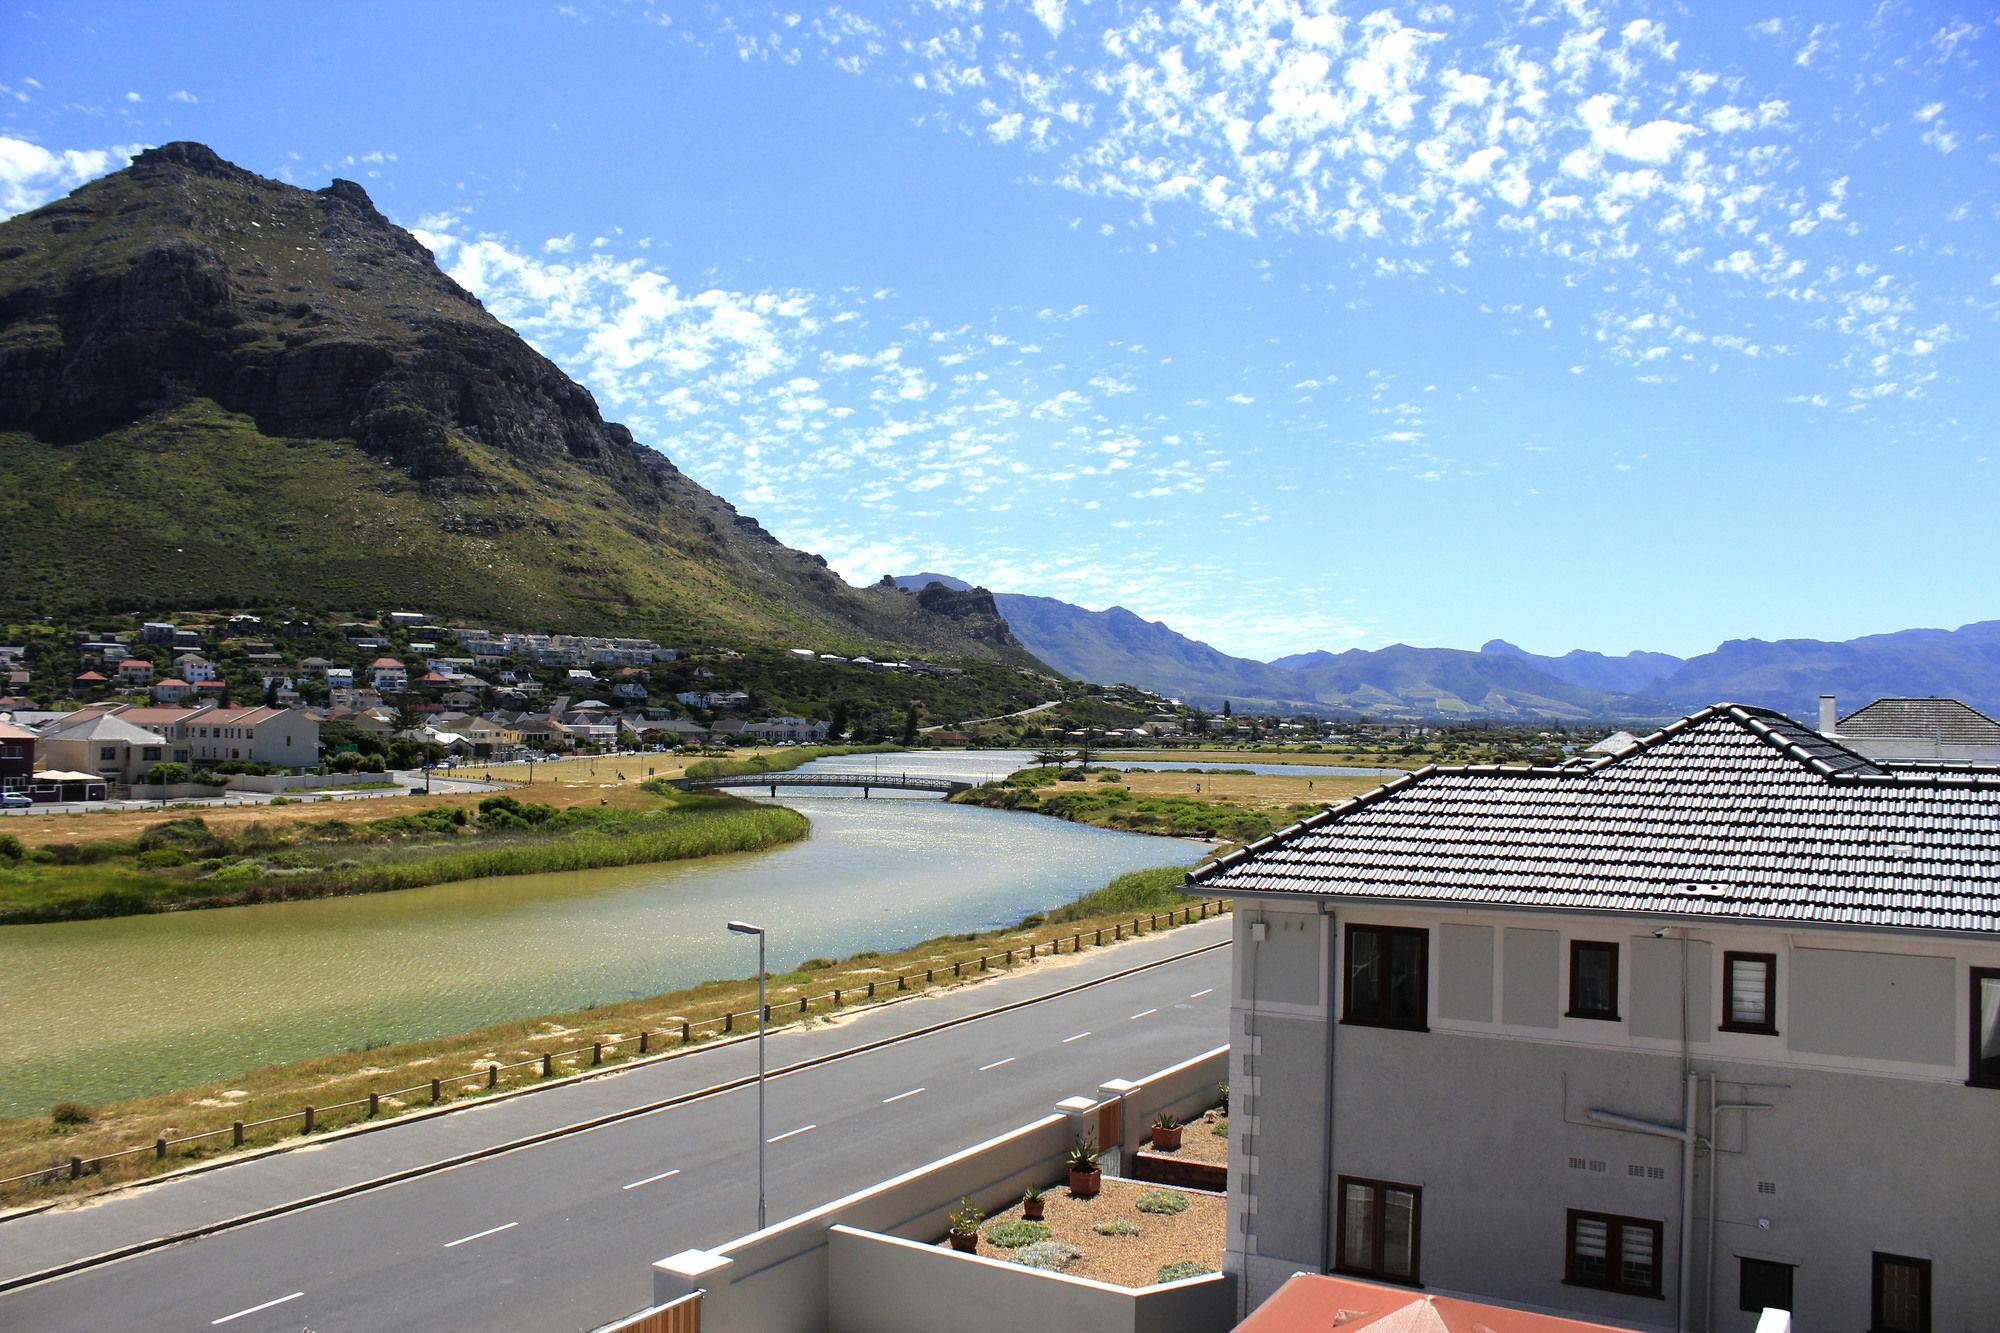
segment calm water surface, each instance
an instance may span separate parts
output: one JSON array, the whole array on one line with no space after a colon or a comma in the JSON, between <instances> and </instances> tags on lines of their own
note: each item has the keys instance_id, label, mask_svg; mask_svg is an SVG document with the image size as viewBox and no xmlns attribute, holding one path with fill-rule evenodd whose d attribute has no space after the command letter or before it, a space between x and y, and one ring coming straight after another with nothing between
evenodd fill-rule
<instances>
[{"instance_id":1,"label":"calm water surface","mask_svg":"<svg viewBox=\"0 0 2000 1333\"><path fill-rule=\"evenodd\" d=\"M43 1113L57 1100L100 1101L210 1081L262 1065L381 1043L448 1035L506 1019L653 994L714 978L752 975L755 943L723 931L731 917L766 925L777 972L808 958L899 948L942 933L993 928L1078 896L1129 870L1197 861L1205 845L1101 830L1030 815L942 804L935 796L832 794L780 787L778 798L814 821L808 840L770 852L568 874L509 877L358 897L0 929L0 1115ZM984 780L1033 761L1023 753L855 756L818 762L801 771L905 772Z\"/></svg>"}]
</instances>

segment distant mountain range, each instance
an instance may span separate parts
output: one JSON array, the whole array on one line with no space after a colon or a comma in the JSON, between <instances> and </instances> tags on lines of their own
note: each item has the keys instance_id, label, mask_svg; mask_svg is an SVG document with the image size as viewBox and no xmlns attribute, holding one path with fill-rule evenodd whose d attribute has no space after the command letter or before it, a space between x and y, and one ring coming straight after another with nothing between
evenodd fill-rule
<instances>
[{"instance_id":1,"label":"distant mountain range","mask_svg":"<svg viewBox=\"0 0 2000 1333\"><path fill-rule=\"evenodd\" d=\"M1586 721L1666 719L1722 700L1773 707L1806 721L1816 718L1819 694L1835 693L1843 713L1883 696L1949 696L1991 713L2000 711L2000 620L1972 623L1957 630L1915 629L1839 642L1732 640L1695 659L1644 651L1615 657L1579 649L1558 657L1534 655L1498 638L1475 651L1395 645L1378 650L1318 651L1263 662L1235 657L1118 606L1096 612L1052 598L994 592L994 603L1024 647L1067 676L1101 682L1124 681L1215 709L1227 698L1240 708L1435 720L1462 717ZM916 590L934 581L961 592L971 586L951 576L920 572L895 581Z\"/></svg>"}]
</instances>

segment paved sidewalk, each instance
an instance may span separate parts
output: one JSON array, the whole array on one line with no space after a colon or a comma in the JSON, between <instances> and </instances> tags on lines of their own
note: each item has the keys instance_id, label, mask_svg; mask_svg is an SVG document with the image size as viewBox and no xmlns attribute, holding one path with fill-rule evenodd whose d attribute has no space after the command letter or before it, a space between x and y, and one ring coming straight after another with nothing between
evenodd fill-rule
<instances>
[{"instance_id":1,"label":"paved sidewalk","mask_svg":"<svg viewBox=\"0 0 2000 1333\"><path fill-rule=\"evenodd\" d=\"M701 1046L682 1056L651 1059L586 1079L515 1096L470 1101L449 1114L386 1123L365 1133L337 1133L296 1148L110 1193L38 1213L0 1219L0 1284L165 1237L187 1233L442 1163L755 1076L755 1040L743 1039ZM1229 939L1230 921L1224 916L1042 963L964 986L823 1018L811 1027L775 1028L768 1039L773 1070L1058 992Z\"/></svg>"}]
</instances>

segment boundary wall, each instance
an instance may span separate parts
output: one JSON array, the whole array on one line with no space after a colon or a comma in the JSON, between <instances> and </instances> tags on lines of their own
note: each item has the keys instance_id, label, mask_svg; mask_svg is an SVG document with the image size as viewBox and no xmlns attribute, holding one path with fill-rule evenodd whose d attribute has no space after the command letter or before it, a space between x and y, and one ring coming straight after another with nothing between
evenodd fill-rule
<instances>
[{"instance_id":1,"label":"boundary wall","mask_svg":"<svg viewBox=\"0 0 2000 1333\"><path fill-rule=\"evenodd\" d=\"M1056 1113L709 1251L691 1249L654 1264L654 1301L663 1304L702 1288L704 1327L734 1333L817 1333L845 1329L930 1328L939 1323L978 1328L1129 1329L1136 1333L1175 1333L1186 1325L1164 1312L1190 1303L1203 1309L1218 1298L1234 1314L1234 1279L1226 1275L1159 1288L1123 1289L1092 1282L1077 1288L1029 1284L1058 1277L991 1260L977 1261L1015 1270L995 1277L956 1279L980 1286L982 1298L1006 1303L973 1308L938 1299L939 1286L927 1285L905 1299L931 1305L927 1318L907 1325L887 1307L855 1322L836 1322L835 1287L847 1294L849 1313L858 1311L852 1275L836 1278L835 1264L852 1259L868 1268L920 1271L934 1260L882 1249L869 1242L882 1238L911 1242L924 1251L949 1228L949 1214L963 1196L989 1214L1012 1206L1028 1184L1048 1186L1065 1178L1067 1150L1078 1137L1100 1142L1108 1174L1119 1174L1109 1155L1133 1145L1158 1109L1205 1109L1228 1068L1226 1045L1138 1080L1111 1080L1098 1098L1072 1097L1057 1105ZM1151 1311L1142 1325L1136 1312L1100 1324L1079 1313L1078 1322L1056 1323L1043 1303L1066 1292L1063 1308L1093 1309L1111 1299ZM1131 1116L1112 1115L1120 1101L1147 1116L1136 1131ZM1125 1121L1116 1143L1098 1140L1099 1128ZM835 1251L835 1227L850 1233Z\"/></svg>"}]
</instances>

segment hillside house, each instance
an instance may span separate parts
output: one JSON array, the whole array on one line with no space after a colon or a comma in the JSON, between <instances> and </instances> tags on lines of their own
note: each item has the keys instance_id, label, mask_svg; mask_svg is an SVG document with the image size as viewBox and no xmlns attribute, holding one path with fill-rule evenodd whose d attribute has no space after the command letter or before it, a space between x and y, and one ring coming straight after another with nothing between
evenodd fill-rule
<instances>
[{"instance_id":1,"label":"hillside house","mask_svg":"<svg viewBox=\"0 0 2000 1333\"><path fill-rule=\"evenodd\" d=\"M38 738L34 732L15 725L0 723L0 790L26 793L31 786L36 764L36 746Z\"/></svg>"},{"instance_id":2,"label":"hillside house","mask_svg":"<svg viewBox=\"0 0 2000 1333\"><path fill-rule=\"evenodd\" d=\"M1870 758L1888 761L1932 761L1940 763L2000 765L2000 722L1955 699L1891 697L1879 699L1844 718L1837 718L1835 695L1820 696L1821 733Z\"/></svg>"},{"instance_id":3,"label":"hillside house","mask_svg":"<svg viewBox=\"0 0 2000 1333\"><path fill-rule=\"evenodd\" d=\"M123 722L143 729L170 745L169 761L201 767L240 760L293 768L311 767L318 763L319 721L300 709L260 707L229 708L205 701L193 707L120 708L110 715Z\"/></svg>"},{"instance_id":4,"label":"hillside house","mask_svg":"<svg viewBox=\"0 0 2000 1333\"><path fill-rule=\"evenodd\" d=\"M173 658L173 665L176 675L183 680L190 683L215 680L219 678L219 674L215 666L197 653L185 653Z\"/></svg>"},{"instance_id":5,"label":"hillside house","mask_svg":"<svg viewBox=\"0 0 2000 1333\"><path fill-rule=\"evenodd\" d=\"M372 660L366 668L371 688L383 693L395 693L408 689L408 675L404 665L398 660L387 656Z\"/></svg>"},{"instance_id":6,"label":"hillside house","mask_svg":"<svg viewBox=\"0 0 2000 1333\"><path fill-rule=\"evenodd\" d=\"M1254 1307L1297 1270L1343 1274L1655 1329L1750 1331L1762 1307L1790 1309L1801 1328L1911 1333L1991 1327L2000 1296L1993 1183L2000 1166L2000 775L1875 762L1769 710L1722 705L1687 718L1619 753L1548 768L1422 769L1191 873L1203 891L1235 898L1229 1266Z\"/></svg>"},{"instance_id":7,"label":"hillside house","mask_svg":"<svg viewBox=\"0 0 2000 1333\"><path fill-rule=\"evenodd\" d=\"M169 678L155 683L150 689L150 695L155 701L163 703L176 703L184 701L193 693L193 687L186 681L176 678Z\"/></svg>"},{"instance_id":8,"label":"hillside house","mask_svg":"<svg viewBox=\"0 0 2000 1333\"><path fill-rule=\"evenodd\" d=\"M127 658L119 663L115 677L121 685L141 685L150 683L154 675L154 668L152 663L143 659Z\"/></svg>"},{"instance_id":9,"label":"hillside house","mask_svg":"<svg viewBox=\"0 0 2000 1333\"><path fill-rule=\"evenodd\" d=\"M37 761L45 771L89 775L108 785L123 786L134 784L155 764L171 761L168 743L159 735L109 713L85 711L44 728L37 744Z\"/></svg>"}]
</instances>

